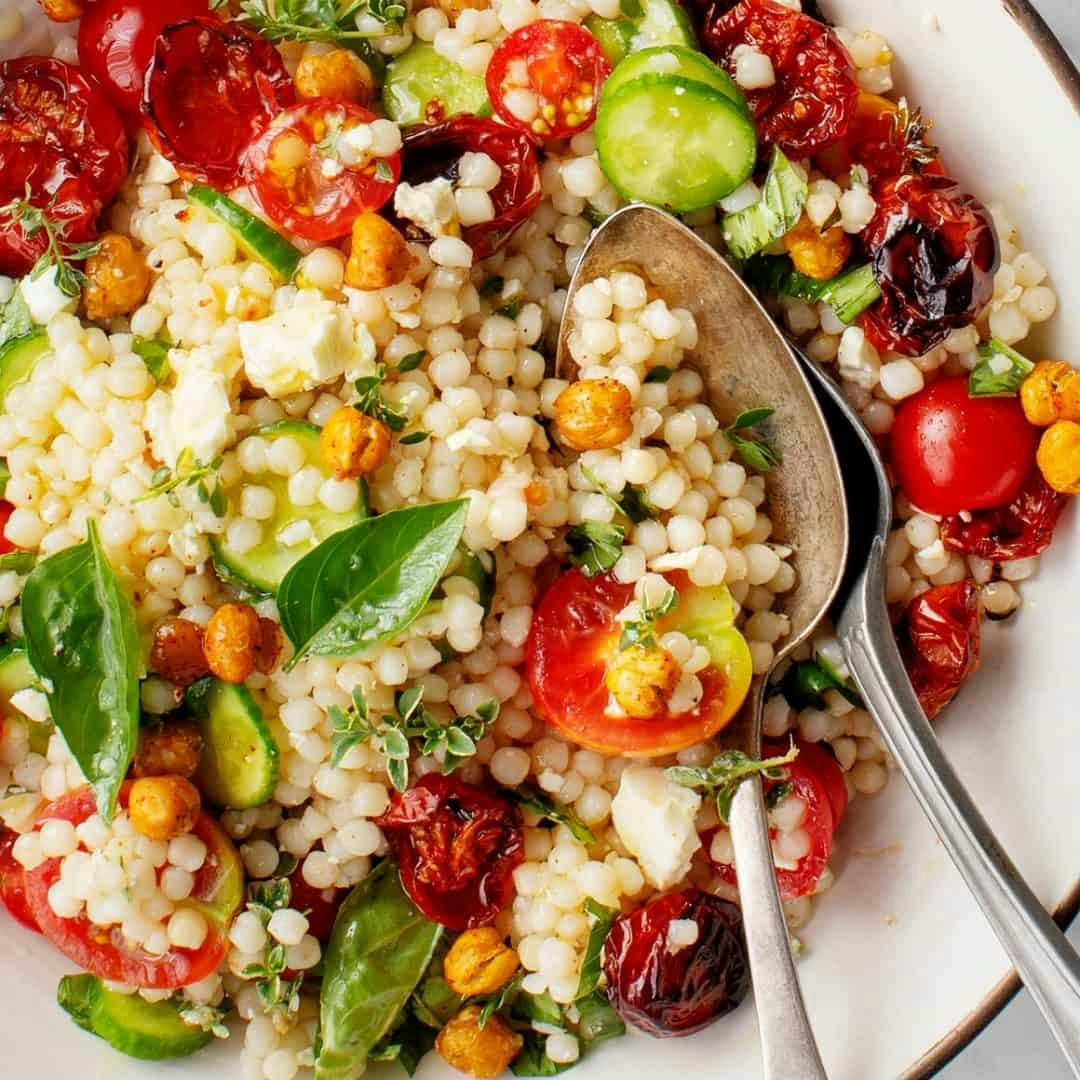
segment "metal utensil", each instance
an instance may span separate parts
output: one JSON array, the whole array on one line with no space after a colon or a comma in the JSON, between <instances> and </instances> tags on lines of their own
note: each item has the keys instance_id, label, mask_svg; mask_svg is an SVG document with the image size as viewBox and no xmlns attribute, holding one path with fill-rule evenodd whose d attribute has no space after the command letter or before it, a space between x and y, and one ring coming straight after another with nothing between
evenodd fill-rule
<instances>
[{"instance_id":1,"label":"metal utensil","mask_svg":"<svg viewBox=\"0 0 1080 1080\"><path fill-rule=\"evenodd\" d=\"M803 363L812 376L837 450L843 461L851 528L850 561L838 597L838 636L856 683L889 748L921 806L1035 1000L1076 1075L1080 1077L1080 958L1006 855L943 752L906 675L885 603L885 547L892 518L891 488L882 461L872 438L835 383L804 356Z\"/></svg>"},{"instance_id":2,"label":"metal utensil","mask_svg":"<svg viewBox=\"0 0 1080 1080\"><path fill-rule=\"evenodd\" d=\"M710 403L723 423L749 408L766 404L776 409L771 429L783 462L769 473L769 509L775 536L794 548L799 583L778 598L777 609L789 617L792 631L775 658L778 663L813 631L829 606L840 583L847 552L847 518L839 467L820 409L790 349L753 294L713 249L671 216L650 206L632 205L610 216L588 243L570 284L559 340L556 370L570 376L575 366L566 343L573 326L573 298L580 285L620 268L637 269L670 305L689 308L697 322L700 340L684 361L703 375ZM750 963L755 991L766 1080L808 1080L825 1076L803 1004L791 956L789 935L780 903L760 781L742 783L733 804L730 821ZM762 702L767 676L757 676L738 719L723 733L723 739L754 756L760 755Z\"/></svg>"}]
</instances>

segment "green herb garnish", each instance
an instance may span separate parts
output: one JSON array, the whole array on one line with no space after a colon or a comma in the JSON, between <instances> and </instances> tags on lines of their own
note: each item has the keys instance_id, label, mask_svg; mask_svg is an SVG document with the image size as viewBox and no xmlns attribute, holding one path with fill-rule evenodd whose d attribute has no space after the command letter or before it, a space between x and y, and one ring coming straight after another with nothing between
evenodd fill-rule
<instances>
[{"instance_id":1,"label":"green herb garnish","mask_svg":"<svg viewBox=\"0 0 1080 1080\"><path fill-rule=\"evenodd\" d=\"M178 507L180 502L177 489L195 487L202 502L211 503L212 497L210 490L205 483L205 478L217 472L223 462L220 456L207 463L198 462L190 448L184 448L178 455L175 468L161 466L151 474L150 489L133 501L139 503L165 495L173 507Z\"/></svg>"},{"instance_id":2,"label":"green herb garnish","mask_svg":"<svg viewBox=\"0 0 1080 1080\"><path fill-rule=\"evenodd\" d=\"M611 570L621 556L626 536L626 528L615 523L585 522L571 528L565 536L570 550L569 561L580 569L586 577L591 578Z\"/></svg>"},{"instance_id":3,"label":"green herb garnish","mask_svg":"<svg viewBox=\"0 0 1080 1080\"><path fill-rule=\"evenodd\" d=\"M136 336L132 342L132 351L141 358L155 382L160 384L168 379L172 373L168 358L169 351L173 344L166 339L155 338L151 339Z\"/></svg>"},{"instance_id":4,"label":"green herb garnish","mask_svg":"<svg viewBox=\"0 0 1080 1080\"><path fill-rule=\"evenodd\" d=\"M1002 396L1015 396L1019 391L1021 385L1034 368L1034 363L997 338L992 338L989 342L978 347L979 360L969 377L969 395L973 397Z\"/></svg>"},{"instance_id":5,"label":"green herb garnish","mask_svg":"<svg viewBox=\"0 0 1080 1080\"><path fill-rule=\"evenodd\" d=\"M511 789L504 789L504 793L521 807L553 823L565 826L578 843L589 845L596 843L596 836L569 807L557 803L545 794L526 785Z\"/></svg>"},{"instance_id":6,"label":"green herb garnish","mask_svg":"<svg viewBox=\"0 0 1080 1080\"><path fill-rule=\"evenodd\" d=\"M872 265L868 264L847 269L832 279L823 281L811 278L795 270L789 259L784 256L755 256L744 267L744 277L748 283L759 289L774 291L810 302L823 301L831 306L839 320L847 324L853 323L861 313L880 298L881 291L874 277Z\"/></svg>"},{"instance_id":7,"label":"green herb garnish","mask_svg":"<svg viewBox=\"0 0 1080 1080\"><path fill-rule=\"evenodd\" d=\"M771 407L766 406L748 410L738 415L735 419L724 431L724 435L733 446L744 464L760 471L766 471L780 463L781 459L779 453L771 443L765 439L754 440L745 437L741 432L755 428L773 415L775 410Z\"/></svg>"},{"instance_id":8,"label":"green herb garnish","mask_svg":"<svg viewBox=\"0 0 1080 1080\"><path fill-rule=\"evenodd\" d=\"M672 611L678 606L679 598L677 590L669 586L659 601L654 605L650 604L647 592L640 599L640 613L638 618L625 623L620 637L619 646L621 650L637 646L645 648L656 647L655 625L658 620Z\"/></svg>"},{"instance_id":9,"label":"green herb garnish","mask_svg":"<svg viewBox=\"0 0 1080 1080\"><path fill-rule=\"evenodd\" d=\"M774 151L760 202L738 212L726 214L723 220L723 235L729 251L736 258L745 260L763 250L794 228L800 219L808 194L808 182L777 146Z\"/></svg>"}]
</instances>

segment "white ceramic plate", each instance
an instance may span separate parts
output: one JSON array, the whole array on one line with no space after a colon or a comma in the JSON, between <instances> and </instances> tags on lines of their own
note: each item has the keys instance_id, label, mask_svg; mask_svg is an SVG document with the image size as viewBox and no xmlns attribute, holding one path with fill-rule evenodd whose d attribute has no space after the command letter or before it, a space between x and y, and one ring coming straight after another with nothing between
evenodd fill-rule
<instances>
[{"instance_id":1,"label":"white ceramic plate","mask_svg":"<svg viewBox=\"0 0 1080 1080\"><path fill-rule=\"evenodd\" d=\"M831 1080L874 1080L931 1074L991 1018L1010 994L1009 964L902 782L895 778L881 798L858 801L839 834L840 878L804 935L807 948L798 968ZM1049 265L1061 308L1037 354L1080 360L1080 257L1073 204L1080 165L1080 78L1023 0L822 0L828 16L852 28L872 27L884 33L895 48L902 87L936 119L935 139L943 145L948 169L986 201L1004 201L1021 230L1023 243ZM1025 586L1025 608L1018 618L985 628L983 668L938 725L944 744L1003 843L1046 905L1069 917L1079 901L1080 853L1072 836L1072 799L1080 764L1080 666L1075 655L1080 626L1080 529L1075 513L1064 524L1037 580ZM235 1046L223 1045L184 1064L139 1066L77 1030L53 1003L57 980L71 966L51 948L0 914L2 1075L13 1080L122 1080L169 1075L185 1080L238 1076ZM748 1006L697 1037L659 1042L632 1036L609 1045L572 1074L582 1080L624 1080L661 1072L688 1077L751 1077L760 1074L754 1013ZM419 1071L419 1078L459 1077L432 1056ZM922 16L937 14L941 30L930 31ZM0 0L29 8L34 0Z\"/></svg>"}]
</instances>

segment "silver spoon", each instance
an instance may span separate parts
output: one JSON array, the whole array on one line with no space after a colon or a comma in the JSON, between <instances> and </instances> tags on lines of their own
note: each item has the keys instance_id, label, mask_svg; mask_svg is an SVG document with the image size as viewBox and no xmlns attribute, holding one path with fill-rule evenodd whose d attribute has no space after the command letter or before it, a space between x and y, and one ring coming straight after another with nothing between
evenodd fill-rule
<instances>
[{"instance_id":1,"label":"silver spoon","mask_svg":"<svg viewBox=\"0 0 1080 1080\"><path fill-rule=\"evenodd\" d=\"M777 609L789 617L792 631L774 659L777 664L810 635L826 612L839 586L847 556L848 528L840 468L819 406L790 349L755 297L717 253L671 216L650 206L632 205L610 216L589 242L571 280L559 337L556 370L565 378L576 369L566 341L573 328L573 297L581 285L621 267L639 271L670 305L688 308L696 317L700 341L684 360L702 374L712 406L723 423L749 408L766 404L775 408L771 432L783 462L768 473L768 505L776 536L794 548L798 580L794 589L778 598ZM742 783L733 802L730 821L750 965L755 991L765 1080L821 1080L825 1074L804 1007L790 951L790 939L780 902L760 780ZM724 740L757 758L761 751L761 713L767 676L758 676L738 717L723 734Z\"/></svg>"},{"instance_id":2,"label":"silver spoon","mask_svg":"<svg viewBox=\"0 0 1080 1080\"><path fill-rule=\"evenodd\" d=\"M842 456L851 518L851 556L839 596L838 636L854 678L889 748L921 806L1035 1000L1076 1075L1080 1077L1080 958L1006 855L943 752L907 677L888 615L885 599L885 548L892 517L891 487L875 443L834 382L803 356L804 367L813 375L835 445Z\"/></svg>"}]
</instances>

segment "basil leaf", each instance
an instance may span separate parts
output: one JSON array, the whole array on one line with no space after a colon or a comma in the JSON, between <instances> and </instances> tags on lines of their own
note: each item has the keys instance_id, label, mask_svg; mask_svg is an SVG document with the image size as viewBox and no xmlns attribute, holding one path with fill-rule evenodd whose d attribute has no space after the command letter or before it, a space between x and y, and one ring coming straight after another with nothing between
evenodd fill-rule
<instances>
[{"instance_id":1,"label":"basil leaf","mask_svg":"<svg viewBox=\"0 0 1080 1080\"><path fill-rule=\"evenodd\" d=\"M0 308L0 348L10 342L27 335L32 331L35 325L27 304L20 288L16 286L11 296Z\"/></svg>"},{"instance_id":2,"label":"basil leaf","mask_svg":"<svg viewBox=\"0 0 1080 1080\"><path fill-rule=\"evenodd\" d=\"M135 337L132 343L132 351L142 359L148 371L156 383L162 383L171 376L172 370L168 360L169 349L173 346L166 340Z\"/></svg>"},{"instance_id":3,"label":"basil leaf","mask_svg":"<svg viewBox=\"0 0 1080 1080\"><path fill-rule=\"evenodd\" d=\"M402 437L399 441L401 445L412 445L421 443L428 439L430 432L423 430L419 430Z\"/></svg>"},{"instance_id":4,"label":"basil leaf","mask_svg":"<svg viewBox=\"0 0 1080 1080\"><path fill-rule=\"evenodd\" d=\"M108 822L112 820L120 787L133 757L139 728L139 678L143 664L133 605L121 588L101 546L94 521L88 523L88 541L47 558L34 569L23 587L22 614L29 660L46 687L51 713L71 752L92 785L100 814Z\"/></svg>"},{"instance_id":5,"label":"basil leaf","mask_svg":"<svg viewBox=\"0 0 1080 1080\"><path fill-rule=\"evenodd\" d=\"M515 975L502 989L483 1000L480 1012L477 1018L477 1024L480 1028L484 1027L488 1019L495 1013L503 1009L520 991L522 981L524 977L524 971L519 970Z\"/></svg>"},{"instance_id":6,"label":"basil leaf","mask_svg":"<svg viewBox=\"0 0 1080 1080\"><path fill-rule=\"evenodd\" d=\"M576 1003L580 1016L578 1027L578 1035L584 1046L588 1048L606 1039L625 1035L626 1025L612 1005L604 992L599 989Z\"/></svg>"},{"instance_id":7,"label":"basil leaf","mask_svg":"<svg viewBox=\"0 0 1080 1080\"><path fill-rule=\"evenodd\" d=\"M530 787L523 786L516 788L504 788L504 793L522 808L552 822L566 826L576 841L585 844L595 844L596 835L567 807L556 803L546 795Z\"/></svg>"},{"instance_id":8,"label":"basil leaf","mask_svg":"<svg viewBox=\"0 0 1080 1080\"><path fill-rule=\"evenodd\" d=\"M585 522L571 528L565 537L570 550L569 561L580 568L586 577L590 578L611 570L621 556L627 530L623 526L612 523Z\"/></svg>"},{"instance_id":9,"label":"basil leaf","mask_svg":"<svg viewBox=\"0 0 1080 1080\"><path fill-rule=\"evenodd\" d=\"M315 1065L315 1080L350 1080L362 1071L370 1053L392 1029L429 964L444 931L441 926L421 916L403 891L395 863L386 859L350 893L339 911L326 952L320 1000L321 1048Z\"/></svg>"},{"instance_id":10,"label":"basil leaf","mask_svg":"<svg viewBox=\"0 0 1080 1080\"><path fill-rule=\"evenodd\" d=\"M530 1077L535 1076L545 1077L556 1075L569 1069L576 1063L558 1064L548 1057L545 1050L546 1037L532 1031L522 1032L524 1041L523 1047L511 1065L511 1071L516 1076Z\"/></svg>"},{"instance_id":11,"label":"basil leaf","mask_svg":"<svg viewBox=\"0 0 1080 1080\"><path fill-rule=\"evenodd\" d=\"M537 995L526 993L519 995L514 1001L512 1012L513 1018L532 1024L542 1024L552 1028L565 1030L566 1024L562 1009L551 997L546 990L543 994Z\"/></svg>"},{"instance_id":12,"label":"basil leaf","mask_svg":"<svg viewBox=\"0 0 1080 1080\"><path fill-rule=\"evenodd\" d=\"M406 373L414 370L420 367L426 358L427 354L426 350L421 349L407 355L402 358L396 365L397 371L401 373Z\"/></svg>"},{"instance_id":13,"label":"basil leaf","mask_svg":"<svg viewBox=\"0 0 1080 1080\"><path fill-rule=\"evenodd\" d=\"M998 339L992 338L989 343L978 346L979 361L969 376L969 395L973 397L994 396L1015 396L1019 391L1021 385L1034 368L1034 363Z\"/></svg>"},{"instance_id":14,"label":"basil leaf","mask_svg":"<svg viewBox=\"0 0 1080 1080\"><path fill-rule=\"evenodd\" d=\"M767 406L750 409L739 414L735 419L723 432L726 438L733 446L745 465L760 471L765 471L779 464L781 460L779 453L766 439L752 440L740 434L742 430L756 427L772 416L775 410Z\"/></svg>"},{"instance_id":15,"label":"basil leaf","mask_svg":"<svg viewBox=\"0 0 1080 1080\"><path fill-rule=\"evenodd\" d=\"M457 548L466 520L468 503L465 499L400 509L368 519L330 536L289 570L278 589L277 600L281 623L296 652L286 666L289 671L304 655L341 656L356 654L406 629L423 610Z\"/></svg>"},{"instance_id":16,"label":"basil leaf","mask_svg":"<svg viewBox=\"0 0 1080 1080\"><path fill-rule=\"evenodd\" d=\"M880 298L881 291L874 277L872 265L868 264L848 269L831 279L822 281L808 277L795 270L789 259L783 256L759 256L751 259L744 268L744 277L748 284L760 289L778 292L811 302L823 301L833 307L838 319L847 324L853 323L860 314Z\"/></svg>"},{"instance_id":17,"label":"basil leaf","mask_svg":"<svg viewBox=\"0 0 1080 1080\"><path fill-rule=\"evenodd\" d=\"M744 260L761 251L786 234L799 222L808 194L808 184L802 173L795 168L778 146L774 152L760 201L746 209L725 215L722 226L725 241L732 256Z\"/></svg>"},{"instance_id":18,"label":"basil leaf","mask_svg":"<svg viewBox=\"0 0 1080 1080\"><path fill-rule=\"evenodd\" d=\"M423 1024L413 1014L407 1014L400 1025L369 1054L369 1061L396 1061L410 1077L414 1075L423 1057L434 1048L437 1031Z\"/></svg>"},{"instance_id":19,"label":"basil leaf","mask_svg":"<svg viewBox=\"0 0 1080 1080\"><path fill-rule=\"evenodd\" d=\"M604 943L613 925L619 914L618 910L604 906L590 898L585 901L585 911L595 919L591 928L582 965L575 1001L589 997L597 988L600 978Z\"/></svg>"}]
</instances>

